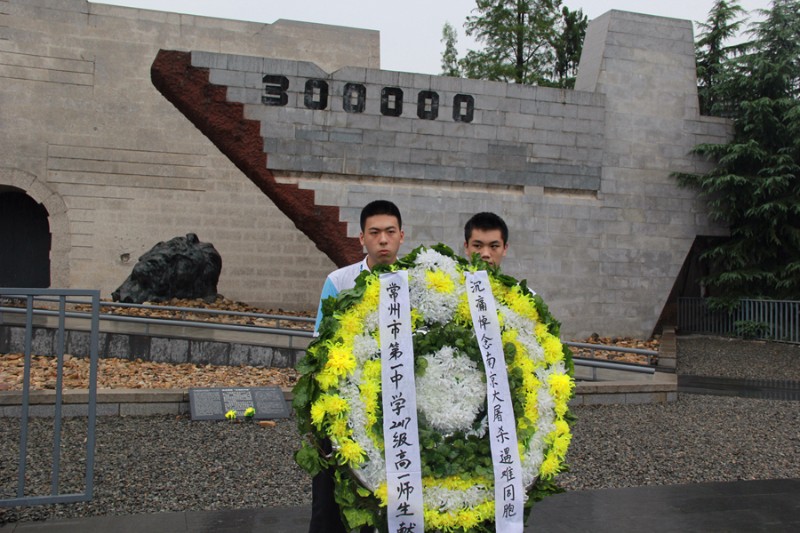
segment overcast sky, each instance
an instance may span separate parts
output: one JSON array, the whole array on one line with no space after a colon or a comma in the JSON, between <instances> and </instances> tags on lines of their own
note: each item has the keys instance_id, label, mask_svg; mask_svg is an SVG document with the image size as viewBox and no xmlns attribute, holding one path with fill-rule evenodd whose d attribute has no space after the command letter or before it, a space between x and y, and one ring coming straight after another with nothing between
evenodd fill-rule
<instances>
[{"instance_id":1,"label":"overcast sky","mask_svg":"<svg viewBox=\"0 0 800 533\"><path fill-rule=\"evenodd\" d=\"M463 24L476 3L471 0L402 0L392 3L378 0L125 0L89 0L93 2L214 17L270 23L282 18L302 21L378 30L381 36L381 68L387 70L437 74L441 72L441 30L446 21L457 29L459 37L458 45L461 56L469 48L476 48L475 43L464 35ZM705 21L714 0L564 0L563 4L574 10L581 9L591 19L613 9L636 12L695 21ZM741 0L740 5L755 16L755 10L768 8L771 0Z\"/></svg>"}]
</instances>

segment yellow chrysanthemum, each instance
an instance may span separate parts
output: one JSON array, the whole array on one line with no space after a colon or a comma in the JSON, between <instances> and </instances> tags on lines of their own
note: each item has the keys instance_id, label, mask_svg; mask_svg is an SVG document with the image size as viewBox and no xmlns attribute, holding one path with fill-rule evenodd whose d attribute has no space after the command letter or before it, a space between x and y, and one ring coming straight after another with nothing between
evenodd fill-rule
<instances>
[{"instance_id":1,"label":"yellow chrysanthemum","mask_svg":"<svg viewBox=\"0 0 800 533\"><path fill-rule=\"evenodd\" d=\"M553 442L552 449L553 451L560 460L563 460L566 455L569 445L571 441L571 434L564 434L566 435L561 435L555 438Z\"/></svg>"},{"instance_id":2,"label":"yellow chrysanthemum","mask_svg":"<svg viewBox=\"0 0 800 533\"><path fill-rule=\"evenodd\" d=\"M323 403L325 411L332 416L337 416L349 411L349 406L347 401L338 395L325 394L320 396L320 400L319 401Z\"/></svg>"},{"instance_id":3,"label":"yellow chrysanthemum","mask_svg":"<svg viewBox=\"0 0 800 533\"><path fill-rule=\"evenodd\" d=\"M554 397L556 401L570 398L574 387L574 382L569 375L563 374L551 374L548 378L548 383L550 392Z\"/></svg>"},{"instance_id":4,"label":"yellow chrysanthemum","mask_svg":"<svg viewBox=\"0 0 800 533\"><path fill-rule=\"evenodd\" d=\"M471 476L467 479L460 476L450 476L443 478L435 478L428 475L422 479L424 487L439 487L451 490L464 490L475 486L492 487L493 481L483 476Z\"/></svg>"},{"instance_id":5,"label":"yellow chrysanthemum","mask_svg":"<svg viewBox=\"0 0 800 533\"><path fill-rule=\"evenodd\" d=\"M457 515L456 525L464 530L468 530L474 527L481 522L481 517L479 513L472 509L467 508L459 512Z\"/></svg>"},{"instance_id":6,"label":"yellow chrysanthemum","mask_svg":"<svg viewBox=\"0 0 800 533\"><path fill-rule=\"evenodd\" d=\"M346 464L358 465L364 462L366 454L361 446L351 439L342 439L339 443L339 448L336 453L336 456Z\"/></svg>"},{"instance_id":7,"label":"yellow chrysanthemum","mask_svg":"<svg viewBox=\"0 0 800 533\"><path fill-rule=\"evenodd\" d=\"M310 411L312 423L319 429L324 421L326 413L325 405L323 401L318 401L312 404Z\"/></svg>"},{"instance_id":8,"label":"yellow chrysanthemum","mask_svg":"<svg viewBox=\"0 0 800 533\"><path fill-rule=\"evenodd\" d=\"M545 336L549 335L549 331L547 325L541 322L537 322L534 328L535 333L536 337L540 342Z\"/></svg>"},{"instance_id":9,"label":"yellow chrysanthemum","mask_svg":"<svg viewBox=\"0 0 800 533\"><path fill-rule=\"evenodd\" d=\"M362 380L380 380L381 376L381 360L369 360L364 363L362 371Z\"/></svg>"},{"instance_id":10,"label":"yellow chrysanthemum","mask_svg":"<svg viewBox=\"0 0 800 533\"><path fill-rule=\"evenodd\" d=\"M449 294L454 291L455 285L452 279L443 270L437 270L433 271L427 271L425 274L427 287L436 292Z\"/></svg>"},{"instance_id":11,"label":"yellow chrysanthemum","mask_svg":"<svg viewBox=\"0 0 800 533\"><path fill-rule=\"evenodd\" d=\"M411 319L412 323L412 330L416 330L419 327L424 323L424 319L422 315L416 308L412 308L410 312Z\"/></svg>"},{"instance_id":12,"label":"yellow chrysanthemum","mask_svg":"<svg viewBox=\"0 0 800 533\"><path fill-rule=\"evenodd\" d=\"M467 294L463 293L459 298L459 302L456 310L455 317L455 321L460 324L466 324L471 323L471 312L470 308Z\"/></svg>"},{"instance_id":13,"label":"yellow chrysanthemum","mask_svg":"<svg viewBox=\"0 0 800 533\"><path fill-rule=\"evenodd\" d=\"M330 424L329 434L333 437L338 440L342 440L343 438L347 437L352 433L345 418L338 418Z\"/></svg>"},{"instance_id":14,"label":"yellow chrysanthemum","mask_svg":"<svg viewBox=\"0 0 800 533\"><path fill-rule=\"evenodd\" d=\"M557 400L555 403L554 410L557 417L563 419L567 412L568 412L568 408L567 399Z\"/></svg>"},{"instance_id":15,"label":"yellow chrysanthemum","mask_svg":"<svg viewBox=\"0 0 800 533\"><path fill-rule=\"evenodd\" d=\"M342 377L353 373L356 367L356 360L352 353L352 349L350 349L341 343L330 343L328 346L328 360L324 368L331 371L334 374Z\"/></svg>"},{"instance_id":16,"label":"yellow chrysanthemum","mask_svg":"<svg viewBox=\"0 0 800 533\"><path fill-rule=\"evenodd\" d=\"M382 481L379 486L375 489L374 494L379 501L379 506L386 507L388 504L388 486L386 481Z\"/></svg>"},{"instance_id":17,"label":"yellow chrysanthemum","mask_svg":"<svg viewBox=\"0 0 800 533\"><path fill-rule=\"evenodd\" d=\"M315 376L315 378L319 385L322 391L326 391L337 386L339 382L339 377L330 371L323 370Z\"/></svg>"},{"instance_id":18,"label":"yellow chrysanthemum","mask_svg":"<svg viewBox=\"0 0 800 533\"><path fill-rule=\"evenodd\" d=\"M364 328L363 319L354 312L347 312L340 315L334 315L339 321L340 328L339 331L343 338L347 339L351 339L362 332Z\"/></svg>"},{"instance_id":19,"label":"yellow chrysanthemum","mask_svg":"<svg viewBox=\"0 0 800 533\"><path fill-rule=\"evenodd\" d=\"M556 453L551 450L547 453L543 462L540 468L540 474L543 479L547 479L551 478L560 471L561 463Z\"/></svg>"},{"instance_id":20,"label":"yellow chrysanthemum","mask_svg":"<svg viewBox=\"0 0 800 533\"><path fill-rule=\"evenodd\" d=\"M558 436L564 435L570 433L570 428L569 423L562 419L555 420L555 434Z\"/></svg>"},{"instance_id":21,"label":"yellow chrysanthemum","mask_svg":"<svg viewBox=\"0 0 800 533\"><path fill-rule=\"evenodd\" d=\"M536 386L535 372L536 368L534 362L528 357L527 350L521 346L517 346L517 355L513 362L513 367L519 368L522 371L525 383L525 387L527 388Z\"/></svg>"},{"instance_id":22,"label":"yellow chrysanthemum","mask_svg":"<svg viewBox=\"0 0 800 533\"><path fill-rule=\"evenodd\" d=\"M559 339L551 334L546 334L544 338L540 338L540 343L544 349L546 362L551 365L559 361L563 360L563 352L562 345Z\"/></svg>"},{"instance_id":23,"label":"yellow chrysanthemum","mask_svg":"<svg viewBox=\"0 0 800 533\"><path fill-rule=\"evenodd\" d=\"M362 298L361 305L368 309L375 309L378 307L380 296L380 283L378 278L374 277L368 278L364 294Z\"/></svg>"}]
</instances>

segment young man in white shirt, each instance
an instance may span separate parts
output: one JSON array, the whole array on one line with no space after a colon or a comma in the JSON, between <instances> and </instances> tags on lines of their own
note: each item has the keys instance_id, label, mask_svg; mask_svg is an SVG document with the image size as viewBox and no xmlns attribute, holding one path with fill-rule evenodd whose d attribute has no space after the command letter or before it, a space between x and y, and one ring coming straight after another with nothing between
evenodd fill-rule
<instances>
[{"instance_id":1,"label":"young man in white shirt","mask_svg":"<svg viewBox=\"0 0 800 533\"><path fill-rule=\"evenodd\" d=\"M318 333L322 317L322 302L329 297L336 297L341 291L354 288L356 279L363 270L371 270L377 263L386 265L395 263L400 246L403 242L404 236L400 211L394 203L384 200L376 200L366 205L362 210L360 218L361 232L359 236L360 241L367 251L366 257L360 262L340 268L327 276L320 298L314 334ZM334 481L331 471L324 470L312 478L312 513L309 533L348 533L341 519L339 508L334 498ZM364 527L361 531L372 532L372 528ZM330 446L330 442L325 442L323 446Z\"/></svg>"}]
</instances>

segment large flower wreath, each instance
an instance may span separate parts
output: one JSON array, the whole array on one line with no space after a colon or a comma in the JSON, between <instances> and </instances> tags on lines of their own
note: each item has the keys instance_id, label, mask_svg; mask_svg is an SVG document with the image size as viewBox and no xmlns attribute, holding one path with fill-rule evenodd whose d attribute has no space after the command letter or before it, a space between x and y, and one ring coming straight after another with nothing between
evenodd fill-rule
<instances>
[{"instance_id":1,"label":"large flower wreath","mask_svg":"<svg viewBox=\"0 0 800 533\"><path fill-rule=\"evenodd\" d=\"M534 501L558 490L553 477L565 468L564 460L571 437L568 404L574 389L570 351L559 342L559 323L553 319L541 298L532 294L526 286L476 258L470 263L441 244L431 248L419 247L388 268L408 270L415 366L420 449L422 464L425 531L475 532L494 531L494 481L487 420L486 382L481 354L474 332L464 281L464 271L487 270L496 301L514 409L524 485L527 489L526 515ZM361 273L354 288L324 302L320 333L297 368L303 374L292 393L300 430L311 437L296 454L296 461L312 475L333 466L336 483L335 496L350 529L369 524L386 531L387 491L382 420L380 343L378 336L379 268ZM320 443L328 439L333 443L333 452L327 455Z\"/></svg>"}]
</instances>

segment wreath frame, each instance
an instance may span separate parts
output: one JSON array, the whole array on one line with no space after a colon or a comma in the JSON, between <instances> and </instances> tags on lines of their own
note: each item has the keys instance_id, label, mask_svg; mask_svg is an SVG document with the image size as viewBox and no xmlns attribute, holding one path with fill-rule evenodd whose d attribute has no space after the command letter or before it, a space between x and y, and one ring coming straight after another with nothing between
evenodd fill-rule
<instances>
[{"instance_id":1,"label":"wreath frame","mask_svg":"<svg viewBox=\"0 0 800 533\"><path fill-rule=\"evenodd\" d=\"M470 261L458 256L446 245L420 246L390 266L380 265L359 275L354 287L324 301L318 337L308 346L306 356L296 365L301 376L293 390L293 404L300 432L307 437L294 456L299 465L312 475L331 468L335 482L334 496L341 510L343 519L350 529L366 525L387 532L385 486L372 487L360 470L363 464L383 459L369 456L353 436L353 421L349 418L353 397L347 402L338 393L354 384L348 382L358 373L356 386L375 416L368 417L366 431L370 438L382 445L382 426L380 388L374 390L375 363L380 377L380 354L353 368L353 360L340 350L344 345L353 352L353 345L342 342L361 328L365 335L377 338L377 327L369 328L362 312L360 323L350 316L365 307L377 313L376 286L380 273L390 271L419 269L418 258L440 255L443 263L454 265L463 286L463 271L487 270L498 305L510 316L509 300L516 310L534 318L535 340L547 342L546 358L537 362L538 377L558 375L555 394L552 383L540 384L535 392L537 402L543 389L552 401L551 409L557 427L546 435L537 435L539 427L525 415L537 417L530 409L528 397L519 392L530 392L531 368L524 360L532 358L525 345L503 335L504 353L509 374L520 449L527 452L535 438L543 450L535 478L526 484L525 520L534 502L548 495L562 491L555 482L555 475L567 470L565 455L571 438L570 427L575 420L567 404L574 394L574 369L570 349L559 341L560 323L553 317L543 299L529 291L525 280L519 281L483 261L475 254ZM469 435L464 431L444 435L429 425L424 415L420 415L419 439L423 465L424 490L438 489L437 483L444 485L444 491L467 491L477 486L493 493L493 472L487 436ZM471 323L465 321L464 301L460 300L458 309L444 322L433 322L415 307L412 311L416 376L425 375L428 357L443 346L452 346L476 365L483 374L483 363ZM494 497L475 505L465 505L457 510L425 509L425 530L467 533L494 532ZM442 294L455 290L440 273L428 277L428 291L434 283ZM373 383L363 378L368 365ZM479 433L480 419L478 415L472 430ZM422 269L426 272L438 272L435 267ZM481 413L486 414L485 397ZM518 331L511 326L503 331Z\"/></svg>"}]
</instances>

